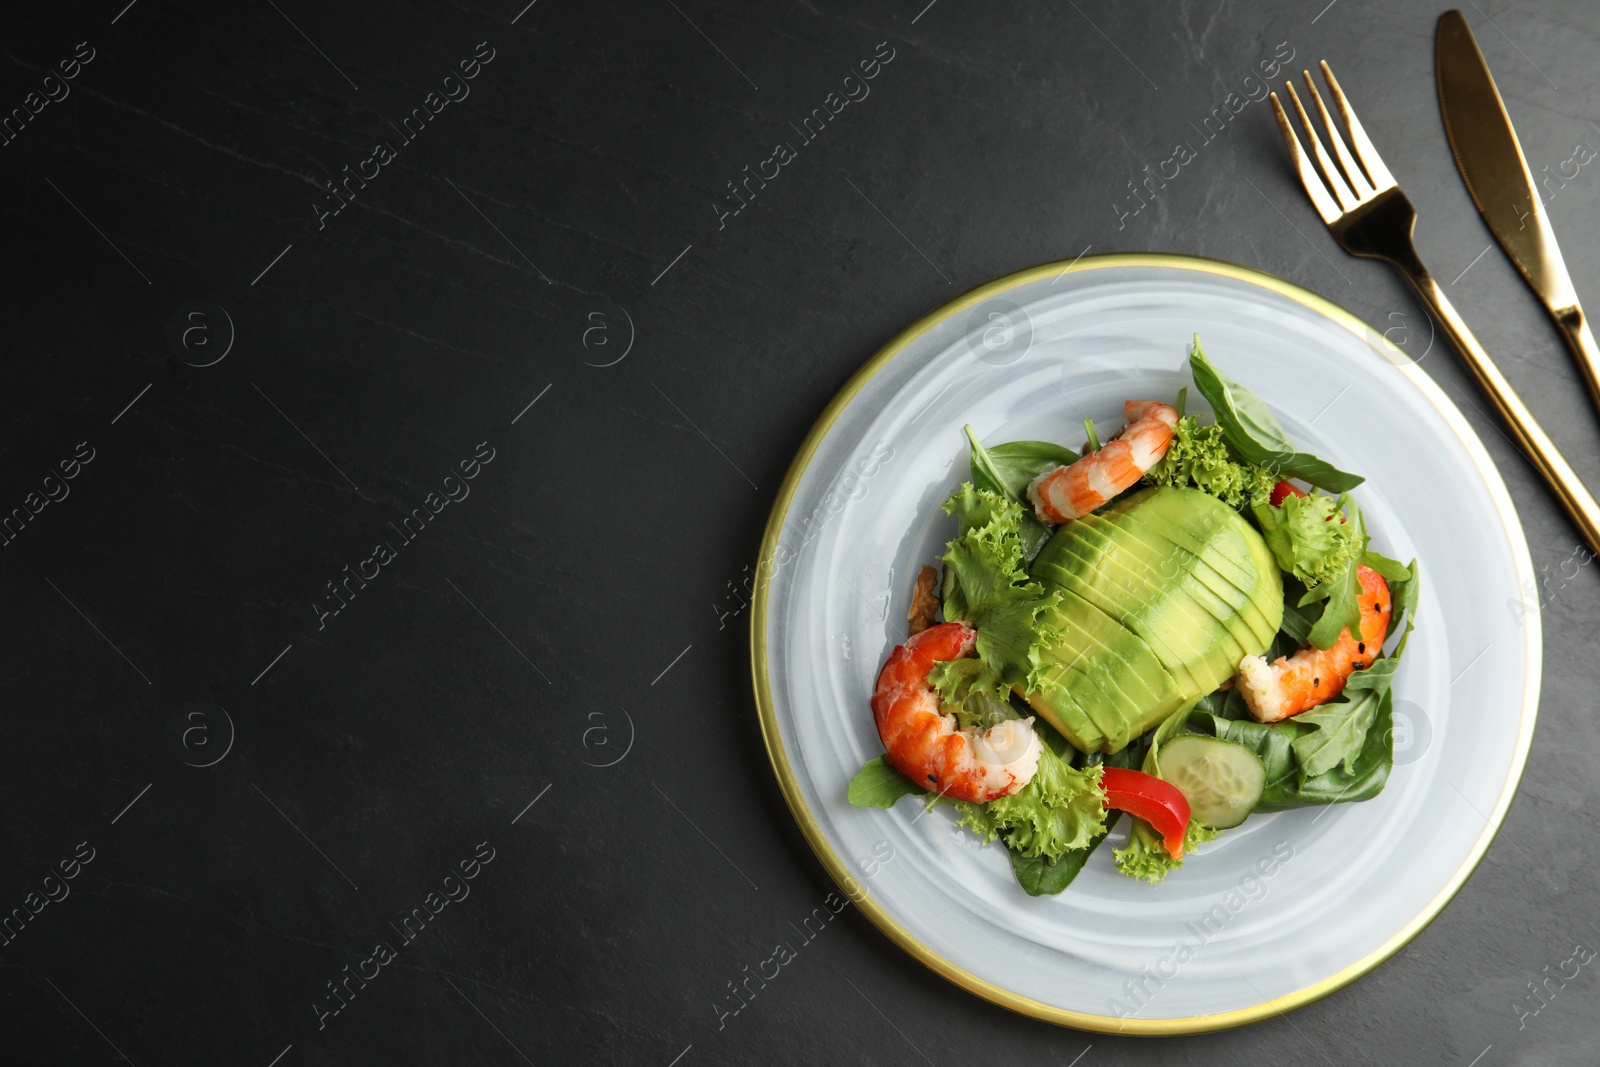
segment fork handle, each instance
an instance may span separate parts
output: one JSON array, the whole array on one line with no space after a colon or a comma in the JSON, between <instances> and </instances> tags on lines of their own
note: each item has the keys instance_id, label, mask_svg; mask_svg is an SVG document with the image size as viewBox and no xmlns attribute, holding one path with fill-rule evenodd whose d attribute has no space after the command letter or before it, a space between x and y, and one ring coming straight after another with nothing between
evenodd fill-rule
<instances>
[{"instance_id":1,"label":"fork handle","mask_svg":"<svg viewBox=\"0 0 1600 1067\"><path fill-rule=\"evenodd\" d=\"M1426 303L1431 308L1484 391L1490 396L1520 449L1542 475L1592 550L1600 549L1600 504L1582 483L1577 474L1473 334L1413 249L1408 258L1394 261ZM1583 338L1572 343L1587 343L1589 352L1594 353L1594 339L1579 317Z\"/></svg>"}]
</instances>

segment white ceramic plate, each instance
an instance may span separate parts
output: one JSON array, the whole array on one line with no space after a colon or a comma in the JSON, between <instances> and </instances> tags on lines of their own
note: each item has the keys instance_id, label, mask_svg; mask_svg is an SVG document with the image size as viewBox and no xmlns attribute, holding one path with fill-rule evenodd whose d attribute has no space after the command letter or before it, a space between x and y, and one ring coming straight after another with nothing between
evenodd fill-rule
<instances>
[{"instance_id":1,"label":"white ceramic plate","mask_svg":"<svg viewBox=\"0 0 1600 1067\"><path fill-rule=\"evenodd\" d=\"M1329 302L1272 276L1211 260L1128 254L1025 270L967 295L916 323L865 366L825 411L791 468L766 531L751 637L756 692L769 754L796 819L843 890L899 945L950 980L1016 1010L1083 1029L1175 1034L1235 1026L1300 1006L1353 980L1399 949L1442 909L1480 860L1511 801L1532 738L1540 673L1540 631L1528 551L1508 494L1477 438L1445 394L1379 334ZM910 798L890 810L851 808L845 789L864 761L882 753L867 703L889 649L902 641L913 578L954 532L938 505L969 472L963 422L988 443L1037 438L1077 445L1084 416L1115 427L1123 399L1174 396L1194 332L1222 371L1258 392L1300 446L1368 479L1356 492L1376 548L1402 560L1418 557L1423 578L1418 625L1395 683L1397 763L1384 794L1367 802L1257 816L1197 852L1159 887L1119 876L1105 847L1062 895L1031 899L1016 885L1002 846L980 846L943 808L927 814Z\"/></svg>"}]
</instances>

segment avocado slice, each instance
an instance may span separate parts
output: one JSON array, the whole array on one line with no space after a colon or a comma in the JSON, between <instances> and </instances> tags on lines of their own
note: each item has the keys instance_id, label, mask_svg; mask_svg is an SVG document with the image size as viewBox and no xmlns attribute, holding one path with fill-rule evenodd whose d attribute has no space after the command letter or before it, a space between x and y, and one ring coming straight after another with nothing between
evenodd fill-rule
<instances>
[{"instance_id":1,"label":"avocado slice","mask_svg":"<svg viewBox=\"0 0 1600 1067\"><path fill-rule=\"evenodd\" d=\"M1052 621L1061 626L1068 646L1077 649L1057 680L1058 686L1076 694L1080 706L1099 725L1114 752L1138 735L1131 731L1134 724L1161 708L1176 708L1182 690L1149 647L1135 632L1069 590L1063 590L1063 607Z\"/></svg>"},{"instance_id":2,"label":"avocado slice","mask_svg":"<svg viewBox=\"0 0 1600 1067\"><path fill-rule=\"evenodd\" d=\"M1250 639L1243 641L1247 648L1271 640L1282 620L1282 586L1275 560L1257 531L1223 503L1208 497L1208 504L1201 505L1192 498L1208 496L1193 490L1172 490L1189 498L1178 502L1196 509L1197 522L1170 522L1173 499L1146 496L1156 491L1148 490L1129 499L1129 506L1108 509L1107 518L1123 527L1128 534L1154 547L1177 545L1189 550L1198 561L1191 573L1232 604L1236 601L1220 583L1207 581L1213 574L1249 599L1253 612L1237 606L1236 613L1249 623ZM1277 580L1263 582L1264 574ZM1150 506L1136 506L1147 501Z\"/></svg>"},{"instance_id":3,"label":"avocado slice","mask_svg":"<svg viewBox=\"0 0 1600 1067\"><path fill-rule=\"evenodd\" d=\"M1237 643L1225 625L1198 600L1206 591L1186 573L1192 562L1183 549L1169 549L1157 568L1129 538L1117 536L1114 525L1090 515L1072 524L1071 536L1061 539L1056 575L1063 584L1112 617L1120 620L1150 646L1168 670L1185 689L1209 691L1227 675L1217 677L1219 657L1212 653L1220 642L1228 646L1234 665L1243 653L1231 651Z\"/></svg>"},{"instance_id":4,"label":"avocado slice","mask_svg":"<svg viewBox=\"0 0 1600 1067\"><path fill-rule=\"evenodd\" d=\"M1275 561L1260 534L1235 511L1202 491L1161 487L1137 492L1098 513L1061 525L1035 558L1029 570L1036 579L1063 594L1058 610L1044 621L1061 634L1055 646L1038 649L1043 661L1059 666L1028 699L1035 709L1080 750L1114 752L1179 709L1193 703L1235 673L1240 657L1265 650L1282 619L1282 578Z\"/></svg>"}]
</instances>

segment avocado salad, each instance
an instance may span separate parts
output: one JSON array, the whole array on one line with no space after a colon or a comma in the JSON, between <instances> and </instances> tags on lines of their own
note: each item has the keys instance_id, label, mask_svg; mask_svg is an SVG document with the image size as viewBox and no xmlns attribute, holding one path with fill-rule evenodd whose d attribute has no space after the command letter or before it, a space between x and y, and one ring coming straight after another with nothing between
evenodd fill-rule
<instances>
[{"instance_id":1,"label":"avocado salad","mask_svg":"<svg viewBox=\"0 0 1600 1067\"><path fill-rule=\"evenodd\" d=\"M855 806L887 808L909 795L929 808L946 804L979 840L1003 844L1021 888L1036 897L1065 890L1124 814L1129 818L1126 846L1112 849L1117 871L1154 884L1182 865L1185 853L1257 813L1368 800L1383 790L1393 765L1391 686L1417 611L1419 569L1374 551L1352 492L1364 479L1298 450L1261 399L1211 364L1196 337L1188 359L1196 390L1212 413L1186 412L1187 388L1173 402L1128 401L1126 428L1103 445L1089 419L1083 455L1055 442L1023 441L985 445L966 427L971 476L942 505L957 527L935 569L924 566L911 612L911 634L885 664L871 704L886 754L868 761L848 787Z\"/></svg>"}]
</instances>

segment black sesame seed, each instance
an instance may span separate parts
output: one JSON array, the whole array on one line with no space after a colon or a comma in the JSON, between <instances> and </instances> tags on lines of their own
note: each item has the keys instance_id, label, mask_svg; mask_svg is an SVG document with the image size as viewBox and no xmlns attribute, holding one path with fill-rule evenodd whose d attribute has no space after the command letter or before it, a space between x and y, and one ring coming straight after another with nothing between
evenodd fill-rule
<instances>
[{"instance_id":1,"label":"black sesame seed","mask_svg":"<svg viewBox=\"0 0 1600 1067\"><path fill-rule=\"evenodd\" d=\"M930 782L937 784L937 780L936 776L930 773L927 776Z\"/></svg>"},{"instance_id":2,"label":"black sesame seed","mask_svg":"<svg viewBox=\"0 0 1600 1067\"><path fill-rule=\"evenodd\" d=\"M1364 642L1358 642L1358 651L1363 652L1363 654L1365 650L1365 646Z\"/></svg>"},{"instance_id":3,"label":"black sesame seed","mask_svg":"<svg viewBox=\"0 0 1600 1067\"><path fill-rule=\"evenodd\" d=\"M1320 686L1320 677L1314 677L1313 684L1314 687Z\"/></svg>"}]
</instances>

